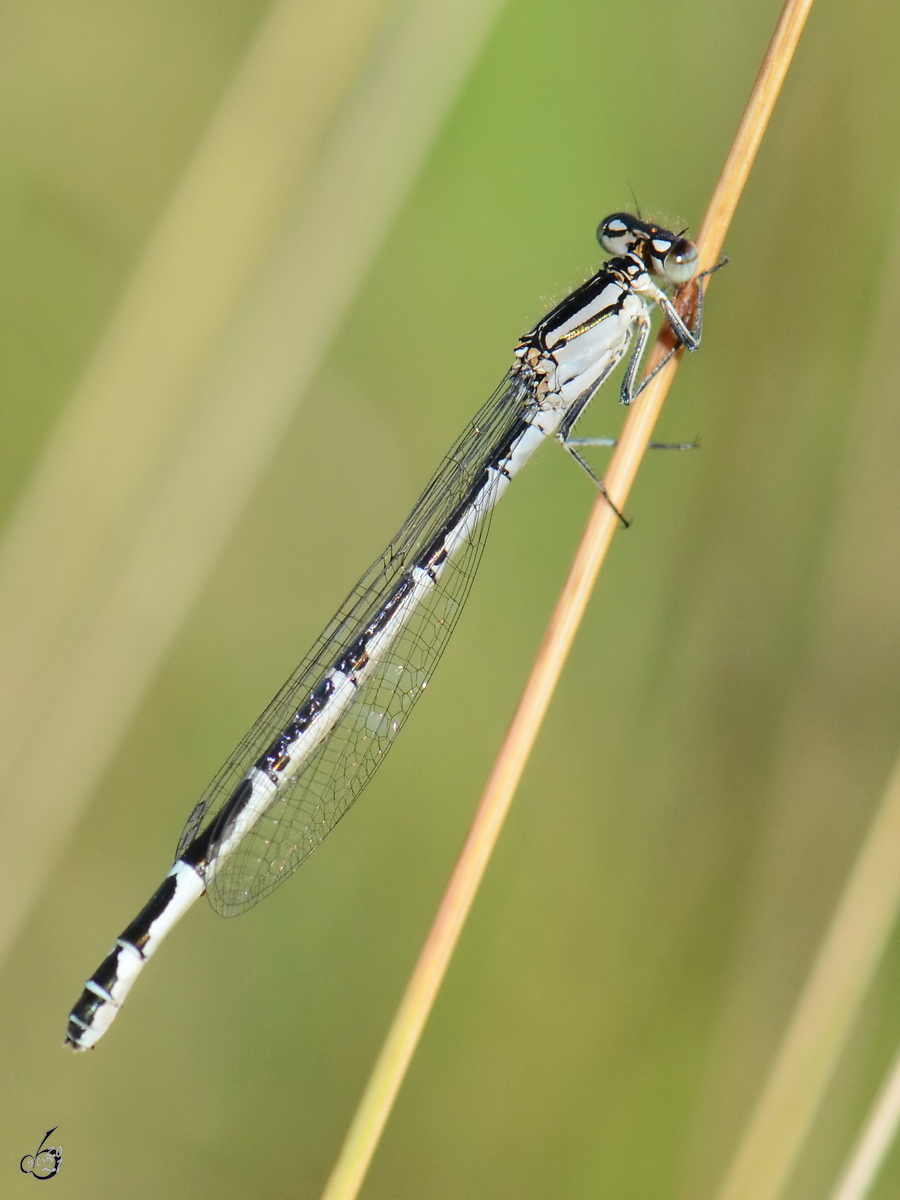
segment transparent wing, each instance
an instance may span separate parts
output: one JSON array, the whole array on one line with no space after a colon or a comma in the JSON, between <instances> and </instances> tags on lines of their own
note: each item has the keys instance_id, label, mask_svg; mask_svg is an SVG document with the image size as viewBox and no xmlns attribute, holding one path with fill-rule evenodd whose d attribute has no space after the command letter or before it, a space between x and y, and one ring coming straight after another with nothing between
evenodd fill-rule
<instances>
[{"instance_id":1,"label":"transparent wing","mask_svg":"<svg viewBox=\"0 0 900 1200\"><path fill-rule=\"evenodd\" d=\"M235 849L219 863L207 889L211 904L222 915L237 915L265 897L290 875L319 844L351 806L385 756L417 698L422 694L458 617L475 574L489 525L489 513L444 569L436 586L421 602L363 684L345 714L299 770L274 796L271 805ZM382 608L400 580L468 496L493 457L519 423L532 394L520 376L509 375L452 448L397 535L361 579L293 675L280 690L215 777L188 820L180 840L177 855L214 820L247 773L293 719L344 651Z\"/></svg>"}]
</instances>

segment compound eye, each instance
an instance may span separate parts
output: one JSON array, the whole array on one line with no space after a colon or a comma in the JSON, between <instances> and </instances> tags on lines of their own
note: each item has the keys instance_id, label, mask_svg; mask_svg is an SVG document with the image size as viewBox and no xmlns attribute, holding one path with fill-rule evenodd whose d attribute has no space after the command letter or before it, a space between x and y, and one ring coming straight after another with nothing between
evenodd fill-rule
<instances>
[{"instance_id":1,"label":"compound eye","mask_svg":"<svg viewBox=\"0 0 900 1200\"><path fill-rule=\"evenodd\" d=\"M699 254L696 245L690 240L683 238L679 238L674 243L664 258L663 268L666 276L672 283L679 285L687 282L693 278L697 270Z\"/></svg>"},{"instance_id":2,"label":"compound eye","mask_svg":"<svg viewBox=\"0 0 900 1200\"><path fill-rule=\"evenodd\" d=\"M639 240L632 223L629 214L617 213L606 218L599 226L597 232L597 239L600 244L608 253L618 256L626 255L632 250Z\"/></svg>"}]
</instances>

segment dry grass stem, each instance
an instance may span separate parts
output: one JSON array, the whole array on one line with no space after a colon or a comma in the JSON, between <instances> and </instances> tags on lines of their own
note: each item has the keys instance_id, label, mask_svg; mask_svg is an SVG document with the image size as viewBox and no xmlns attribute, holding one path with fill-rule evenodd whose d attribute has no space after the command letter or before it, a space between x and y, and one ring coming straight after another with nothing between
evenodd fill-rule
<instances>
[{"instance_id":1,"label":"dry grass stem","mask_svg":"<svg viewBox=\"0 0 900 1200\"><path fill-rule=\"evenodd\" d=\"M718 1200L774 1200L781 1195L795 1165L805 1137L827 1087L900 910L900 766L898 762L878 812L871 825L759 1099Z\"/></svg>"},{"instance_id":2,"label":"dry grass stem","mask_svg":"<svg viewBox=\"0 0 900 1200\"><path fill-rule=\"evenodd\" d=\"M463 849L323 1195L323 1200L352 1200L359 1191L483 875L617 525L617 518L602 497L594 506L571 569L541 645L530 678L492 772ZM813 0L787 0L698 238L702 270L718 260L724 238ZM603 482L618 508L623 508L677 366L678 356L674 356L634 402ZM650 359L650 369L664 355L666 344L663 333ZM691 289L686 289L685 306L692 302Z\"/></svg>"},{"instance_id":3,"label":"dry grass stem","mask_svg":"<svg viewBox=\"0 0 900 1200\"><path fill-rule=\"evenodd\" d=\"M869 1115L846 1168L830 1200L863 1200L870 1192L895 1137L900 1119L900 1052L897 1053Z\"/></svg>"}]
</instances>

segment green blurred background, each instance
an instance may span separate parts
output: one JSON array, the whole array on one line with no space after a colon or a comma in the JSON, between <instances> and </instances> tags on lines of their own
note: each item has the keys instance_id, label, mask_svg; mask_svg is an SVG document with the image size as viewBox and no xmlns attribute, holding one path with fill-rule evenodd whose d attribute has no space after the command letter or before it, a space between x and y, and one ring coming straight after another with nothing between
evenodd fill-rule
<instances>
[{"instance_id":1,"label":"green blurred background","mask_svg":"<svg viewBox=\"0 0 900 1200\"><path fill-rule=\"evenodd\" d=\"M698 453L650 456L628 504L634 528L617 538L465 935L364 1189L365 1197L691 1199L714 1195L900 744L900 406L896 405L900 267L899 8L884 0L857 9L819 0L726 245L732 264L711 282L702 351L682 365L659 433L672 440L702 435ZM285 437L66 845L6 963L2 997L2 1195L33 1187L17 1163L55 1123L64 1152L57 1197L316 1197L321 1190L504 733L594 496L566 456L548 447L498 509L474 594L425 701L357 809L290 884L238 922L219 921L204 904L176 929L96 1053L75 1057L60 1049L66 1015L84 980L163 876L194 798L402 518L449 444L505 371L516 337L600 261L593 230L601 216L639 201L648 216L697 229L778 13L774 2L508 0ZM22 0L0 8L0 500L12 514L38 456L112 315L162 210L267 12L262 0ZM900 943L887 956L792 1184L792 1198L825 1197L900 1034ZM47 707L45 756L34 763L35 815L17 855L37 871L47 867L40 795L67 789ZM612 433L622 418L612 388L594 402L584 433ZM875 1195L882 1200L900 1188L900 1152L890 1160ZM406 10L384 4L385 29Z\"/></svg>"}]
</instances>

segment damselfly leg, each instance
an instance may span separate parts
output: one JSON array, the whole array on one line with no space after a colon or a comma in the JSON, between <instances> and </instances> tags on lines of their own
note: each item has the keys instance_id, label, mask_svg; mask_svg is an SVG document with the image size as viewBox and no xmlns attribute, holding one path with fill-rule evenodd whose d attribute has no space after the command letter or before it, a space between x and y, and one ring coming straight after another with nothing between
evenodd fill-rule
<instances>
[{"instance_id":1,"label":"damselfly leg","mask_svg":"<svg viewBox=\"0 0 900 1200\"><path fill-rule=\"evenodd\" d=\"M678 345L673 346L636 387L630 386L626 389L626 381L632 386L641 356L633 354L626 369L626 379L623 383L620 400L623 405L630 405L633 401L679 351L683 348L691 352L699 348L702 334L704 295L703 279L717 271L728 263L726 256L721 261L697 276L693 283L696 288L696 298L693 328L681 317L673 301L663 294L657 302L665 315L668 325L678 340Z\"/></svg>"}]
</instances>

